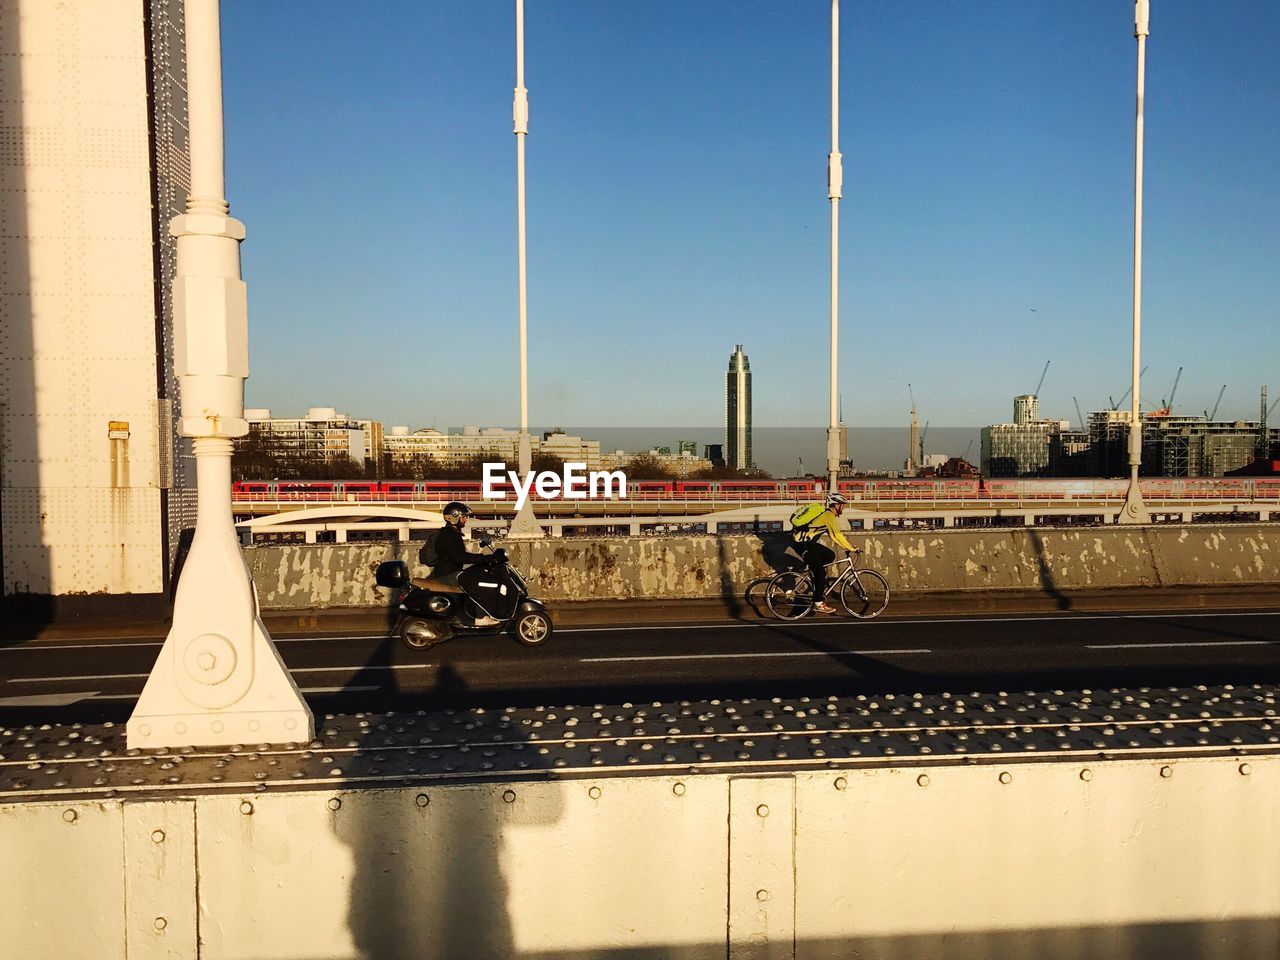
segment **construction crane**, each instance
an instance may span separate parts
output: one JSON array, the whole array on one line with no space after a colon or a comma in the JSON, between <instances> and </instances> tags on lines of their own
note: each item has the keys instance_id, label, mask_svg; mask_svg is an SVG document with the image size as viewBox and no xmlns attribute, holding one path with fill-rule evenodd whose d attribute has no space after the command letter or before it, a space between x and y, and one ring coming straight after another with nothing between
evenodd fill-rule
<instances>
[{"instance_id":1,"label":"construction crane","mask_svg":"<svg viewBox=\"0 0 1280 960\"><path fill-rule=\"evenodd\" d=\"M974 441L971 439L967 445L963 459L968 462Z\"/></svg>"},{"instance_id":2,"label":"construction crane","mask_svg":"<svg viewBox=\"0 0 1280 960\"><path fill-rule=\"evenodd\" d=\"M1081 430L1086 430L1086 423L1077 398L1073 396L1073 399L1079 420Z\"/></svg>"},{"instance_id":3,"label":"construction crane","mask_svg":"<svg viewBox=\"0 0 1280 960\"><path fill-rule=\"evenodd\" d=\"M912 472L912 468L922 466L922 462L917 463L915 459L923 443L919 436L919 424L912 386L909 382L908 386L911 403L911 421L909 439L908 459L907 466L908 472Z\"/></svg>"},{"instance_id":4,"label":"construction crane","mask_svg":"<svg viewBox=\"0 0 1280 960\"><path fill-rule=\"evenodd\" d=\"M1049 368L1051 361L1046 361L1042 374L1032 395L1038 397Z\"/></svg>"},{"instance_id":5,"label":"construction crane","mask_svg":"<svg viewBox=\"0 0 1280 960\"><path fill-rule=\"evenodd\" d=\"M927 420L921 433L919 450L920 464L921 468L925 466L925 442L929 424Z\"/></svg>"},{"instance_id":6,"label":"construction crane","mask_svg":"<svg viewBox=\"0 0 1280 960\"><path fill-rule=\"evenodd\" d=\"M1175 380L1167 401L1162 398L1160 407L1153 411L1151 415L1159 417L1167 417L1171 415L1173 404L1183 371L1183 367L1179 366Z\"/></svg>"},{"instance_id":7,"label":"construction crane","mask_svg":"<svg viewBox=\"0 0 1280 960\"><path fill-rule=\"evenodd\" d=\"M1124 403L1132 391L1132 384L1125 392L1117 402L1109 396L1108 398L1111 403L1110 409L1114 411L1118 409L1119 405ZM1144 366L1140 372L1139 377L1139 381L1145 374L1150 367Z\"/></svg>"},{"instance_id":8,"label":"construction crane","mask_svg":"<svg viewBox=\"0 0 1280 960\"><path fill-rule=\"evenodd\" d=\"M1211 421L1215 420L1227 386L1225 383L1221 388L1211 412L1206 409L1205 416L1207 421Z\"/></svg>"}]
</instances>

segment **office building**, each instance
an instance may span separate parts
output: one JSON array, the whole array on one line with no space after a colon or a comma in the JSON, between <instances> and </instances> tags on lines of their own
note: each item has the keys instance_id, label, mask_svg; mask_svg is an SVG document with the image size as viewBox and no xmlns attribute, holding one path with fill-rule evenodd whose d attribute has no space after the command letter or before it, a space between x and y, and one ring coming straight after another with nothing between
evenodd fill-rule
<instances>
[{"instance_id":1,"label":"office building","mask_svg":"<svg viewBox=\"0 0 1280 960\"><path fill-rule=\"evenodd\" d=\"M515 464L518 458L519 431L514 429L465 427L458 433L450 433L430 427L411 432L407 426L394 426L384 441L386 452L394 463L429 460L444 468L453 468L481 460ZM565 462L584 462L589 469L598 469L601 461L599 442L565 434L559 431L548 431L540 436L531 436L531 453L552 456Z\"/></svg>"},{"instance_id":2,"label":"office building","mask_svg":"<svg viewBox=\"0 0 1280 960\"><path fill-rule=\"evenodd\" d=\"M1038 399L1035 395L1021 395L1014 398L1014 422L990 425L982 429L980 461L982 475L989 477L1018 477L1041 476L1049 471L1051 442L1055 435L1069 430L1069 422L1059 420L1043 420L1039 418Z\"/></svg>"},{"instance_id":3,"label":"office building","mask_svg":"<svg viewBox=\"0 0 1280 960\"><path fill-rule=\"evenodd\" d=\"M363 468L367 460L377 465L381 460L384 447L383 425L378 421L352 418L331 408L315 407L308 410L304 417L272 417L270 409L247 408L244 413L250 429L248 436L236 441L237 449L256 448L278 459L310 463L317 463L342 458L348 459Z\"/></svg>"},{"instance_id":4,"label":"office building","mask_svg":"<svg viewBox=\"0 0 1280 960\"><path fill-rule=\"evenodd\" d=\"M749 361L743 350L743 345L738 344L730 358L728 372L726 376L725 406L726 416L725 463L728 467L737 470L749 470L753 467L752 448L751 375Z\"/></svg>"}]
</instances>

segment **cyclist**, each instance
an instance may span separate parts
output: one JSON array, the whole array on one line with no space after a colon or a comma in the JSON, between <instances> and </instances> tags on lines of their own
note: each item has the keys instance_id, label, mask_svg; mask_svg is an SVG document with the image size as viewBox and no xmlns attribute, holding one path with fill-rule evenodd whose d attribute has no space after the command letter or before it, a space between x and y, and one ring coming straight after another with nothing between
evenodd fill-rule
<instances>
[{"instance_id":1,"label":"cyclist","mask_svg":"<svg viewBox=\"0 0 1280 960\"><path fill-rule=\"evenodd\" d=\"M848 501L844 496L831 491L823 502L814 502L798 509L791 515L792 537L796 544L796 550L805 561L810 571L814 588L815 611L825 614L834 614L836 609L825 601L827 578L826 566L835 560L836 553L819 541L825 535L829 535L834 544L849 552L854 549L841 532L839 526L839 515Z\"/></svg>"}]
</instances>

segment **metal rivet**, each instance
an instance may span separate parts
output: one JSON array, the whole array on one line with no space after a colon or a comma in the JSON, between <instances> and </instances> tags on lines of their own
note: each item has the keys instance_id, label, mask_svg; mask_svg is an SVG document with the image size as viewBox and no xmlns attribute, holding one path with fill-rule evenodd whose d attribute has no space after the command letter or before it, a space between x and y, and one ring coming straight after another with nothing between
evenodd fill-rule
<instances>
[{"instance_id":1,"label":"metal rivet","mask_svg":"<svg viewBox=\"0 0 1280 960\"><path fill-rule=\"evenodd\" d=\"M769 807L765 804L760 804L756 810L757 815L762 818L769 816Z\"/></svg>"},{"instance_id":2,"label":"metal rivet","mask_svg":"<svg viewBox=\"0 0 1280 960\"><path fill-rule=\"evenodd\" d=\"M336 797L331 797L327 802L328 809L335 811L341 808L342 802L340 798Z\"/></svg>"},{"instance_id":3,"label":"metal rivet","mask_svg":"<svg viewBox=\"0 0 1280 960\"><path fill-rule=\"evenodd\" d=\"M162 843L167 838L163 830L157 829L152 832L151 839L156 843Z\"/></svg>"},{"instance_id":4,"label":"metal rivet","mask_svg":"<svg viewBox=\"0 0 1280 960\"><path fill-rule=\"evenodd\" d=\"M154 929L157 931L163 931L167 926L167 921L165 917L156 917L153 923Z\"/></svg>"},{"instance_id":5,"label":"metal rivet","mask_svg":"<svg viewBox=\"0 0 1280 960\"><path fill-rule=\"evenodd\" d=\"M184 735L187 731L187 725L183 722L179 722L174 724L174 732L179 735Z\"/></svg>"},{"instance_id":6,"label":"metal rivet","mask_svg":"<svg viewBox=\"0 0 1280 960\"><path fill-rule=\"evenodd\" d=\"M1239 766L1238 770L1241 775L1247 776L1251 774L1251 765L1248 763L1243 763Z\"/></svg>"},{"instance_id":7,"label":"metal rivet","mask_svg":"<svg viewBox=\"0 0 1280 960\"><path fill-rule=\"evenodd\" d=\"M510 790L505 790L502 796L504 802L511 803L516 799L516 795L514 791Z\"/></svg>"},{"instance_id":8,"label":"metal rivet","mask_svg":"<svg viewBox=\"0 0 1280 960\"><path fill-rule=\"evenodd\" d=\"M835 789L842 791L847 788L847 779L843 777L838 777L834 782Z\"/></svg>"},{"instance_id":9,"label":"metal rivet","mask_svg":"<svg viewBox=\"0 0 1280 960\"><path fill-rule=\"evenodd\" d=\"M672 786L672 791L675 796L683 796L686 792L686 788L684 783L678 782Z\"/></svg>"},{"instance_id":10,"label":"metal rivet","mask_svg":"<svg viewBox=\"0 0 1280 960\"><path fill-rule=\"evenodd\" d=\"M416 795L415 802L418 807L426 807L429 803L429 796L424 793Z\"/></svg>"},{"instance_id":11,"label":"metal rivet","mask_svg":"<svg viewBox=\"0 0 1280 960\"><path fill-rule=\"evenodd\" d=\"M216 720L211 723L211 731L216 734L222 733L224 729L224 725L222 721Z\"/></svg>"},{"instance_id":12,"label":"metal rivet","mask_svg":"<svg viewBox=\"0 0 1280 960\"><path fill-rule=\"evenodd\" d=\"M239 810L244 815L252 815L254 811L254 805L249 800L245 800L240 803Z\"/></svg>"},{"instance_id":13,"label":"metal rivet","mask_svg":"<svg viewBox=\"0 0 1280 960\"><path fill-rule=\"evenodd\" d=\"M297 726L297 722L295 718L290 717L285 719L284 726L286 730L293 731Z\"/></svg>"},{"instance_id":14,"label":"metal rivet","mask_svg":"<svg viewBox=\"0 0 1280 960\"><path fill-rule=\"evenodd\" d=\"M68 809L63 812L63 818L66 823L74 823L78 818L78 813L73 809Z\"/></svg>"},{"instance_id":15,"label":"metal rivet","mask_svg":"<svg viewBox=\"0 0 1280 960\"><path fill-rule=\"evenodd\" d=\"M926 774L920 774L917 779L917 784L922 787L927 787L930 782L930 777Z\"/></svg>"},{"instance_id":16,"label":"metal rivet","mask_svg":"<svg viewBox=\"0 0 1280 960\"><path fill-rule=\"evenodd\" d=\"M247 727L250 732L256 732L261 728L261 723L257 719L248 721Z\"/></svg>"},{"instance_id":17,"label":"metal rivet","mask_svg":"<svg viewBox=\"0 0 1280 960\"><path fill-rule=\"evenodd\" d=\"M760 902L767 902L770 898L769 892L765 889L759 889L756 894L756 899Z\"/></svg>"},{"instance_id":18,"label":"metal rivet","mask_svg":"<svg viewBox=\"0 0 1280 960\"><path fill-rule=\"evenodd\" d=\"M148 724L141 724L139 727L139 731L143 737L150 737L152 733L152 727Z\"/></svg>"},{"instance_id":19,"label":"metal rivet","mask_svg":"<svg viewBox=\"0 0 1280 960\"><path fill-rule=\"evenodd\" d=\"M601 795L601 791L599 787L593 785L588 792L590 799L599 799Z\"/></svg>"},{"instance_id":20,"label":"metal rivet","mask_svg":"<svg viewBox=\"0 0 1280 960\"><path fill-rule=\"evenodd\" d=\"M1092 780L1093 775L1091 770L1087 768L1081 770L1079 776L1082 781L1088 782Z\"/></svg>"},{"instance_id":21,"label":"metal rivet","mask_svg":"<svg viewBox=\"0 0 1280 960\"><path fill-rule=\"evenodd\" d=\"M1170 766L1162 766L1160 769L1160 776L1163 778L1170 778L1173 774L1173 768Z\"/></svg>"},{"instance_id":22,"label":"metal rivet","mask_svg":"<svg viewBox=\"0 0 1280 960\"><path fill-rule=\"evenodd\" d=\"M1001 784L1009 784L1012 780L1012 776L1009 772L1005 771L1000 773L998 779Z\"/></svg>"}]
</instances>

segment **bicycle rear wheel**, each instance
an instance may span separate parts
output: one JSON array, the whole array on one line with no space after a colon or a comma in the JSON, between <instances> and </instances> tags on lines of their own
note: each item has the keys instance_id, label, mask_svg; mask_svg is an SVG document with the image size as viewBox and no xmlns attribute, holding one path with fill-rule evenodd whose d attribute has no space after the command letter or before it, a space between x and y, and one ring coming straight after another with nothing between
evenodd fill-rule
<instances>
[{"instance_id":1,"label":"bicycle rear wheel","mask_svg":"<svg viewBox=\"0 0 1280 960\"><path fill-rule=\"evenodd\" d=\"M765 593L766 604L773 615L782 620L798 620L811 612L814 603L812 581L808 574L791 571L786 571L776 575L770 582Z\"/></svg>"},{"instance_id":2,"label":"bicycle rear wheel","mask_svg":"<svg viewBox=\"0 0 1280 960\"><path fill-rule=\"evenodd\" d=\"M887 581L879 572L869 569L861 569L854 572L846 581L841 589L841 602L847 613L852 617L860 619L871 619L882 613L888 604L890 592Z\"/></svg>"}]
</instances>

